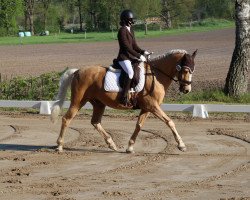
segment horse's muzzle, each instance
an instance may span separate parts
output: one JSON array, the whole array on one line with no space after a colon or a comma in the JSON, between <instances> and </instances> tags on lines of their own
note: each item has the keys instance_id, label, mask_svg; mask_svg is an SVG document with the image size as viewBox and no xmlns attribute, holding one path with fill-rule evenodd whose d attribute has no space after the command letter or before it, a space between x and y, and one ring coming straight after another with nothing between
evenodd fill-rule
<instances>
[{"instance_id":1,"label":"horse's muzzle","mask_svg":"<svg viewBox=\"0 0 250 200\"><path fill-rule=\"evenodd\" d=\"M179 91L185 94L189 93L191 90L191 85L180 85Z\"/></svg>"}]
</instances>

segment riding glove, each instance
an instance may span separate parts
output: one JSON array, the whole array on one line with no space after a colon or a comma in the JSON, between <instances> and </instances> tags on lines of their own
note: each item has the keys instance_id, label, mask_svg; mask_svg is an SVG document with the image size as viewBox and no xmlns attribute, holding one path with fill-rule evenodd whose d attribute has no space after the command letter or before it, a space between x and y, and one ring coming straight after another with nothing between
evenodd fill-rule
<instances>
[{"instance_id":1,"label":"riding glove","mask_svg":"<svg viewBox=\"0 0 250 200\"><path fill-rule=\"evenodd\" d=\"M145 50L144 55L147 59L150 59L150 55L153 53L149 53L147 50L146 52Z\"/></svg>"},{"instance_id":2,"label":"riding glove","mask_svg":"<svg viewBox=\"0 0 250 200\"><path fill-rule=\"evenodd\" d=\"M146 62L147 61L145 57L146 56L141 55L140 58L140 59L142 62Z\"/></svg>"}]
</instances>

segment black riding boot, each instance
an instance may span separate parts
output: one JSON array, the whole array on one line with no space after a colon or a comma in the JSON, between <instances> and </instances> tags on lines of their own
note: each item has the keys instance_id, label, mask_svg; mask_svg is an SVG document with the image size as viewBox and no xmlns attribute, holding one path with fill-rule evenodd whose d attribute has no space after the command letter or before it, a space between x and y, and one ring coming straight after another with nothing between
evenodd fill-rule
<instances>
[{"instance_id":1,"label":"black riding boot","mask_svg":"<svg viewBox=\"0 0 250 200\"><path fill-rule=\"evenodd\" d=\"M124 82L123 88L120 100L120 103L125 104L123 105L128 106L130 104L128 96L128 92L130 88L130 86L132 79L129 79L129 77L127 77Z\"/></svg>"}]
</instances>

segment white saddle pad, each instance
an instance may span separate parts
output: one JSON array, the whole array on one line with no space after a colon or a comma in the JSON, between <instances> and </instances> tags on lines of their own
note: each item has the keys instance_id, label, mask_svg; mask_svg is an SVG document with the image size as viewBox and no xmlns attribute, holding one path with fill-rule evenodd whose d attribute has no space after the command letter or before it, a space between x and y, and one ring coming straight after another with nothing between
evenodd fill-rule
<instances>
[{"instance_id":1,"label":"white saddle pad","mask_svg":"<svg viewBox=\"0 0 250 200\"><path fill-rule=\"evenodd\" d=\"M120 86L119 82L119 78L121 74L121 70L113 69L111 66L105 75L104 86L105 91L114 92L118 92L122 91L122 88ZM143 89L145 82L145 71L143 63L140 63L139 67L140 69L140 73L139 82L135 88L131 88L130 92L139 92Z\"/></svg>"}]
</instances>

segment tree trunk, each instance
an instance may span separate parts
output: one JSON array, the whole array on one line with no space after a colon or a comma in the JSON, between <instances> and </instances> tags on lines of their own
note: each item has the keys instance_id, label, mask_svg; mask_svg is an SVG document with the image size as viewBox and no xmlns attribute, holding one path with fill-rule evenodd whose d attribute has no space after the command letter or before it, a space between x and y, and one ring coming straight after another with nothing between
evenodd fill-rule
<instances>
[{"instance_id":1,"label":"tree trunk","mask_svg":"<svg viewBox=\"0 0 250 200\"><path fill-rule=\"evenodd\" d=\"M83 32L83 26L82 11L82 0L78 0L78 6L79 18L80 28L80 32Z\"/></svg>"},{"instance_id":2,"label":"tree trunk","mask_svg":"<svg viewBox=\"0 0 250 200\"><path fill-rule=\"evenodd\" d=\"M147 22L146 18L144 22L145 28L145 35L147 35L148 29Z\"/></svg>"},{"instance_id":3,"label":"tree trunk","mask_svg":"<svg viewBox=\"0 0 250 200\"><path fill-rule=\"evenodd\" d=\"M24 18L25 16L24 23L24 27L25 31L28 30L28 14L26 10L24 12Z\"/></svg>"},{"instance_id":4,"label":"tree trunk","mask_svg":"<svg viewBox=\"0 0 250 200\"><path fill-rule=\"evenodd\" d=\"M34 34L34 22L33 11L31 15L29 15L30 32L32 33L33 36Z\"/></svg>"},{"instance_id":5,"label":"tree trunk","mask_svg":"<svg viewBox=\"0 0 250 200\"><path fill-rule=\"evenodd\" d=\"M236 28L236 33L235 48L233 53L231 62L229 70L227 76L224 90L227 95L236 97L248 92L248 76L250 61L250 27L250 0L235 0L235 6Z\"/></svg>"},{"instance_id":6,"label":"tree trunk","mask_svg":"<svg viewBox=\"0 0 250 200\"><path fill-rule=\"evenodd\" d=\"M172 28L172 24L170 11L169 0L162 0L162 17L165 23L165 27L169 29L170 28Z\"/></svg>"},{"instance_id":7,"label":"tree trunk","mask_svg":"<svg viewBox=\"0 0 250 200\"><path fill-rule=\"evenodd\" d=\"M47 29L47 22L48 12L51 1L52 0L44 0L42 1L44 10L43 12L45 13L43 13L44 17L44 23L43 21L44 31L48 30Z\"/></svg>"},{"instance_id":8,"label":"tree trunk","mask_svg":"<svg viewBox=\"0 0 250 200\"><path fill-rule=\"evenodd\" d=\"M167 29L172 28L172 24L170 12L171 11L167 10L166 17L166 27L169 28Z\"/></svg>"},{"instance_id":9,"label":"tree trunk","mask_svg":"<svg viewBox=\"0 0 250 200\"><path fill-rule=\"evenodd\" d=\"M25 0L25 12L27 15L27 16L29 23L29 27L30 31L32 34L33 36L34 34L34 25L33 21L34 7L34 0Z\"/></svg>"}]
</instances>

